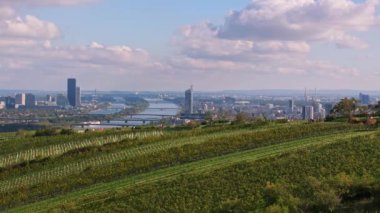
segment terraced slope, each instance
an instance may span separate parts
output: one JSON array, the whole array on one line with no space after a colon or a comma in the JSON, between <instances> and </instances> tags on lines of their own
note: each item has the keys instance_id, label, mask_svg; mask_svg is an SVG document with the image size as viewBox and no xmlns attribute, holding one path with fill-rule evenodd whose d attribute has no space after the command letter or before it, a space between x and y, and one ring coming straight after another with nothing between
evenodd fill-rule
<instances>
[{"instance_id":1,"label":"terraced slope","mask_svg":"<svg viewBox=\"0 0 380 213\"><path fill-rule=\"evenodd\" d=\"M297 140L285 143L267 146L247 151L235 153L219 157L199 161L156 171L140 175L129 177L122 180L109 183L99 184L95 186L59 197L39 202L17 209L10 211L13 212L25 212L29 211L38 212L48 211L52 208L59 208L66 205L70 206L73 202L77 205L88 205L93 202L98 202L101 200L106 199L110 196L119 191L123 191L133 187L144 185L164 180L166 181L177 178L180 176L202 174L231 166L238 163L245 162L250 162L272 157L302 149L306 149L315 146L328 145L326 144L337 143L357 137L363 137L365 136L369 138L374 137L374 133L364 132L353 132L348 134L344 133L340 134L316 137L305 139Z\"/></svg>"},{"instance_id":2,"label":"terraced slope","mask_svg":"<svg viewBox=\"0 0 380 213\"><path fill-rule=\"evenodd\" d=\"M59 137L44 138L42 142L35 145L22 142L26 147L18 145L13 149L5 142L0 145L0 150L3 144L6 149L13 150L11 154L0 154L0 163L3 158L3 168L0 168L0 210L7 210L25 206L21 211L39 211L40 207L48 205L54 208L60 203L66 206L74 202L76 206L99 200L108 199L114 192L133 190L137 186L159 182L176 180L184 175L196 176L236 165L243 162L253 162L300 150L307 150L313 147L336 143L353 138L362 137L370 138L379 136L373 129L362 125L352 125L340 123L318 123L312 124L298 123L288 124L252 125L218 127L181 131L162 131L150 130L138 134L126 132L119 132L114 136L109 134L101 135L94 135L89 139L71 141L66 140L58 144ZM51 140L52 144L47 143Z\"/></svg>"},{"instance_id":3,"label":"terraced slope","mask_svg":"<svg viewBox=\"0 0 380 213\"><path fill-rule=\"evenodd\" d=\"M78 142L67 142L53 145L49 145L42 147L30 149L25 150L10 154L0 155L0 168L5 168L11 166L16 165L23 162L59 156L70 151L84 148L89 147L96 147L119 142L126 139L143 139L149 137L157 137L163 135L163 131L154 131L152 132L129 133L127 134L121 135L96 138L89 140L85 140Z\"/></svg>"},{"instance_id":4,"label":"terraced slope","mask_svg":"<svg viewBox=\"0 0 380 213\"><path fill-rule=\"evenodd\" d=\"M36 184L52 180L66 176L82 172L87 168L107 165L122 160L131 159L135 157L165 150L176 147L193 144L199 144L204 143L208 140L213 139L239 135L251 132L253 130L238 130L232 132L213 134L189 138L183 138L175 140L167 140L141 146L113 152L98 156L67 164L50 169L28 174L24 176L0 182L0 192L4 192L27 186L36 185ZM98 146L116 142L121 140L125 137L138 137L133 135L122 136L108 139L104 141L97 140L93 141L85 141L79 144L63 144L68 147L67 150L72 150L77 146L81 147ZM41 148L39 150L28 150L25 154L33 159L40 150L44 151L48 154L51 147ZM58 144L53 147L59 146L56 152L60 153L64 153L65 148L61 148ZM154 132L151 136L155 136L162 133ZM142 138L150 134L145 133L139 137ZM53 154L50 156L55 156L59 154ZM265 131L266 129L257 131ZM14 155L15 159L18 155Z\"/></svg>"},{"instance_id":5,"label":"terraced slope","mask_svg":"<svg viewBox=\"0 0 380 213\"><path fill-rule=\"evenodd\" d=\"M19 188L31 187L38 184L47 182L73 175L78 174L91 168L103 167L121 161L133 161L136 157L147 156L153 153L158 153L180 147L187 147L192 145L193 149L203 151L206 145L211 146L212 149L225 147L226 150L220 150L221 153L226 153L268 145L274 143L281 143L289 140L317 135L324 135L334 133L345 132L351 129L344 125L325 125L315 124L317 125L304 126L300 125L290 126L267 127L256 129L239 129L230 131L207 134L185 138L181 138L169 140L157 141L132 148L128 146L124 149L118 150L111 150L105 153L98 153L96 152L89 156L72 161L66 162L59 159L52 159L54 165L49 168L49 162L44 162L44 166L38 169L34 169L26 174L21 176L10 175L9 177L5 176L0 183L0 193L15 191ZM108 144L117 142L120 137L131 137L131 135L126 135L113 138L111 140L100 143ZM139 137L155 136L161 133L153 132L151 133L145 133ZM94 144L92 141L85 141L83 147L89 143ZM50 150L47 148L38 148L42 150ZM201 159L208 155L197 157ZM27 150L27 154L32 150ZM99 146L98 141L95 144ZM212 154L217 156L217 153ZM70 145L72 143L65 143Z\"/></svg>"}]
</instances>

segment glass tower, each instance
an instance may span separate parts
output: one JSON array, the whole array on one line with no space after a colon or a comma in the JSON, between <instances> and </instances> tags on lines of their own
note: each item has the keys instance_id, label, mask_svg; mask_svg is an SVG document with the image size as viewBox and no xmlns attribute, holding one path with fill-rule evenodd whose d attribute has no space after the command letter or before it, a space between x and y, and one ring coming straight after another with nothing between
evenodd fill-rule
<instances>
[{"instance_id":1,"label":"glass tower","mask_svg":"<svg viewBox=\"0 0 380 213\"><path fill-rule=\"evenodd\" d=\"M68 78L67 85L67 97L69 104L73 107L77 106L76 105L76 79L70 78L69 80Z\"/></svg>"}]
</instances>

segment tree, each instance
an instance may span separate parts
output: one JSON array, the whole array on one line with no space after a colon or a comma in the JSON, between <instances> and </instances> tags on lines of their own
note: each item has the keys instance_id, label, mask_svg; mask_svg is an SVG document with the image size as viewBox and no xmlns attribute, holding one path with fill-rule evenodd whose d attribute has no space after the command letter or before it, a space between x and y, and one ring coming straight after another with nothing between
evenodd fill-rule
<instances>
[{"instance_id":1,"label":"tree","mask_svg":"<svg viewBox=\"0 0 380 213\"><path fill-rule=\"evenodd\" d=\"M205 119L211 126L212 124L213 118L214 116L212 112L209 111L205 113Z\"/></svg>"},{"instance_id":2,"label":"tree","mask_svg":"<svg viewBox=\"0 0 380 213\"><path fill-rule=\"evenodd\" d=\"M336 115L340 115L346 117L351 121L355 112L358 108L358 101L354 98L348 99L350 98L343 98L339 103L335 105L331 111L332 114Z\"/></svg>"},{"instance_id":3,"label":"tree","mask_svg":"<svg viewBox=\"0 0 380 213\"><path fill-rule=\"evenodd\" d=\"M243 112L239 112L236 116L235 118L235 122L239 124L245 123L245 122L249 120L249 116L248 114Z\"/></svg>"}]
</instances>

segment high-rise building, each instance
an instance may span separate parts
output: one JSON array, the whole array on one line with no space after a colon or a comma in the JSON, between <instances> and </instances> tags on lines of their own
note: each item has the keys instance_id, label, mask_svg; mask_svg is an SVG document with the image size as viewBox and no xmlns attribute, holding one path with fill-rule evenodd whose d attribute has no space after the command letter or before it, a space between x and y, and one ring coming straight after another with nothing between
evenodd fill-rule
<instances>
[{"instance_id":1,"label":"high-rise building","mask_svg":"<svg viewBox=\"0 0 380 213\"><path fill-rule=\"evenodd\" d=\"M319 117L321 120L325 120L326 118L326 111L323 107L320 112Z\"/></svg>"},{"instance_id":2,"label":"high-rise building","mask_svg":"<svg viewBox=\"0 0 380 213\"><path fill-rule=\"evenodd\" d=\"M289 106L289 110L292 114L294 112L295 106L295 102L292 98L290 101L289 99L289 104L288 108Z\"/></svg>"},{"instance_id":3,"label":"high-rise building","mask_svg":"<svg viewBox=\"0 0 380 213\"><path fill-rule=\"evenodd\" d=\"M9 96L7 97L2 97L0 98L0 102L4 102L6 110L7 109L15 109L16 104L15 102L15 98Z\"/></svg>"},{"instance_id":4,"label":"high-rise building","mask_svg":"<svg viewBox=\"0 0 380 213\"><path fill-rule=\"evenodd\" d=\"M76 87L76 96L75 107L80 107L81 105L81 92L80 87Z\"/></svg>"},{"instance_id":5,"label":"high-rise building","mask_svg":"<svg viewBox=\"0 0 380 213\"><path fill-rule=\"evenodd\" d=\"M69 104L73 107L77 106L76 105L76 99L77 101L76 96L76 79L72 78L70 78L69 80L68 78L67 85L67 97Z\"/></svg>"},{"instance_id":6,"label":"high-rise building","mask_svg":"<svg viewBox=\"0 0 380 213\"><path fill-rule=\"evenodd\" d=\"M46 95L46 101L49 102L53 102L53 98L54 99L51 95Z\"/></svg>"},{"instance_id":7,"label":"high-rise building","mask_svg":"<svg viewBox=\"0 0 380 213\"><path fill-rule=\"evenodd\" d=\"M15 102L17 105L21 105L25 106L26 104L26 94L24 93L20 93L22 94L17 94L15 97Z\"/></svg>"},{"instance_id":8,"label":"high-rise building","mask_svg":"<svg viewBox=\"0 0 380 213\"><path fill-rule=\"evenodd\" d=\"M314 113L320 113L323 108L322 104L316 101L313 102Z\"/></svg>"},{"instance_id":9,"label":"high-rise building","mask_svg":"<svg viewBox=\"0 0 380 213\"><path fill-rule=\"evenodd\" d=\"M56 102L57 106L59 106L63 107L67 106L68 102L67 97L62 94L58 94L56 97Z\"/></svg>"},{"instance_id":10,"label":"high-rise building","mask_svg":"<svg viewBox=\"0 0 380 213\"><path fill-rule=\"evenodd\" d=\"M185 91L185 113L188 114L193 114L193 88L192 85L190 89Z\"/></svg>"},{"instance_id":11,"label":"high-rise building","mask_svg":"<svg viewBox=\"0 0 380 213\"><path fill-rule=\"evenodd\" d=\"M314 107L312 106L304 106L302 111L303 119L306 120L314 120Z\"/></svg>"},{"instance_id":12,"label":"high-rise building","mask_svg":"<svg viewBox=\"0 0 380 213\"><path fill-rule=\"evenodd\" d=\"M36 99L34 95L30 93L26 93L28 94L25 94L25 107L30 108L32 108L36 106Z\"/></svg>"},{"instance_id":13,"label":"high-rise building","mask_svg":"<svg viewBox=\"0 0 380 213\"><path fill-rule=\"evenodd\" d=\"M365 94L360 93L359 95L360 103L364 105L369 105L370 103L370 96Z\"/></svg>"}]
</instances>

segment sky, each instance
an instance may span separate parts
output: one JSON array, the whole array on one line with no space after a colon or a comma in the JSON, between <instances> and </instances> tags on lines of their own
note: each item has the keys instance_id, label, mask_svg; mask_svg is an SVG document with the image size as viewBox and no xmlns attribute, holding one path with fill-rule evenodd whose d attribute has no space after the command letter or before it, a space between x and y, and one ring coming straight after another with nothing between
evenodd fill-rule
<instances>
[{"instance_id":1,"label":"sky","mask_svg":"<svg viewBox=\"0 0 380 213\"><path fill-rule=\"evenodd\" d=\"M166 0L152 1L141 0L0 0L0 89L65 90L67 77L75 77L83 90L122 90L126 91L157 90L183 90L194 84L195 90L251 90L274 89L301 89L305 88L332 89L379 90L380 66L378 58L380 54L380 0L374 0L216 0L194 0L190 1Z\"/></svg>"}]
</instances>

